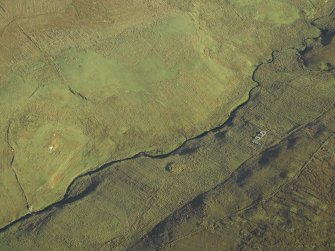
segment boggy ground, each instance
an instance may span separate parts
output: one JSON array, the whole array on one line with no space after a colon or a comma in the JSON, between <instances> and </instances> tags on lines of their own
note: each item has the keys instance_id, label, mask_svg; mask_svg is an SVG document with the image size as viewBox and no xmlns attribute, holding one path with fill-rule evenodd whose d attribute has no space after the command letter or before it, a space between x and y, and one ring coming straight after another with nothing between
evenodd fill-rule
<instances>
[{"instance_id":1,"label":"boggy ground","mask_svg":"<svg viewBox=\"0 0 335 251\"><path fill-rule=\"evenodd\" d=\"M301 51L293 48L274 51L271 58L259 66L252 77L259 85L252 90L250 99L232 113L230 118L225 124L189 141L172 153L154 157L147 154L140 154L127 160L116 162L77 178L67 190L65 199L31 216L26 217L3 229L0 234L0 245L6 249L23 250L36 249L71 250L230 250L257 249L331 250L334 246L333 218L334 208L334 186L335 78L333 69L324 65L331 65L334 59L331 53L332 40L325 44L324 36L308 41L308 49ZM331 32L333 13L315 21L317 27ZM261 132L267 132L256 145L254 139Z\"/></svg>"}]
</instances>

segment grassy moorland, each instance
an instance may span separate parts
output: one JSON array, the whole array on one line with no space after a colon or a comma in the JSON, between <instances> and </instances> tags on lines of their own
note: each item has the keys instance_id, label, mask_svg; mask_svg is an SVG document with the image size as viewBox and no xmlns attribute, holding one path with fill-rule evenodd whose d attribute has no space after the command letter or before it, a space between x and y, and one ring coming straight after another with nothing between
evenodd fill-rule
<instances>
[{"instance_id":1,"label":"grassy moorland","mask_svg":"<svg viewBox=\"0 0 335 251\"><path fill-rule=\"evenodd\" d=\"M323 175L334 175L331 167L335 128L334 111L335 80L332 71L311 70L300 61L301 56L296 50L290 49L274 54L274 60L261 66L254 77L261 84L252 92L250 101L235 112L233 118L223 126L199 138L189 141L183 147L169 155L158 157L141 156L113 164L79 178L71 185L64 200L41 212L18 222L1 232L2 245L23 250L34 248L43 250L51 247L57 250L91 250L98 247L104 250L150 250L154 249L179 250L229 250L240 246L270 248L280 238L286 238L281 244L285 248L285 242L296 246L299 251L302 242L308 248L315 246L321 248L331 244L331 233L321 234L332 225L332 220L325 226L321 218L335 208L333 203L322 197L332 191L331 179L320 187L316 185L323 182ZM260 131L268 132L258 146L251 141ZM305 185L315 190L318 195L313 196L314 192L303 189ZM324 168L327 173L312 169ZM306 236L300 234L302 230L309 232ZM287 99L293 93L296 99ZM272 200L280 200L274 206ZM287 230L291 231L292 235L287 236ZM266 235L271 239L260 239ZM323 165L318 165L318 161L322 161ZM271 209L265 209L271 203ZM314 182L308 183L313 178Z\"/></svg>"},{"instance_id":2,"label":"grassy moorland","mask_svg":"<svg viewBox=\"0 0 335 251\"><path fill-rule=\"evenodd\" d=\"M257 234L235 235L235 239L229 234L253 232L251 226L272 225L276 205L264 213L260 208L268 206L277 194L300 190L294 185L303 182L300 175L305 169L312 168L317 157L330 164L334 131L334 110L335 84L333 66L335 62L334 45L332 41L334 4L328 1L279 0L181 1L57 1L37 0L18 4L11 1L2 1L0 11L1 42L0 75L1 143L0 211L0 247L7 250L51 249L56 250L126 250L170 249L175 250L229 250L241 246L262 245L267 248L275 244L262 240ZM312 221L321 217L315 210L333 210L334 205L325 199L315 203L313 198L304 195L303 209L285 202L286 208L278 211L278 222L290 221L295 243L311 241L305 247L330 247L334 244L328 235L313 239L294 231L304 224L290 217L304 217ZM257 229L274 240L287 237L278 223L278 234ZM316 208L311 212L307 210L309 202ZM316 226L324 232L329 226ZM314 179L324 179L319 174Z\"/></svg>"}]
</instances>

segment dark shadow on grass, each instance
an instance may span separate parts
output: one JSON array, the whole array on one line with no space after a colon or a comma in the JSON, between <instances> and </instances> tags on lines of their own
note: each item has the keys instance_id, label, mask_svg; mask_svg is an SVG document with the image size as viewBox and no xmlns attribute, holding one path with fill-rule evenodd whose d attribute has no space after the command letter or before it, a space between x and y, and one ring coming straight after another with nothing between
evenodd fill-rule
<instances>
[{"instance_id":1,"label":"dark shadow on grass","mask_svg":"<svg viewBox=\"0 0 335 251\"><path fill-rule=\"evenodd\" d=\"M281 148L279 146L272 149L270 149L264 152L258 162L259 165L264 166L269 164L272 158L273 159L274 159L278 157L281 151Z\"/></svg>"},{"instance_id":2,"label":"dark shadow on grass","mask_svg":"<svg viewBox=\"0 0 335 251\"><path fill-rule=\"evenodd\" d=\"M241 187L242 186L246 183L248 179L252 177L253 173L253 171L249 168L244 167L237 171L238 172L237 174L236 181L237 185Z\"/></svg>"}]
</instances>

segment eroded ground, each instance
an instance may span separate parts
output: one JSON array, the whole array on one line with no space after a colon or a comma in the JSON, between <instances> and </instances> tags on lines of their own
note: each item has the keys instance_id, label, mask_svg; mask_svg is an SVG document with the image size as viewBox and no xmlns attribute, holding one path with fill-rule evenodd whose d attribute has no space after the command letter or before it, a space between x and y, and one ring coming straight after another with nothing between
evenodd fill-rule
<instances>
[{"instance_id":1,"label":"eroded ground","mask_svg":"<svg viewBox=\"0 0 335 251\"><path fill-rule=\"evenodd\" d=\"M11 1L1 1L2 45L0 100L2 116L0 123L3 131L3 156L0 189L0 247L6 250L100 250L235 250L261 249L330 250L334 247L334 185L335 79L334 75L335 55L333 3L326 1L186 1L181 3L177 1L61 1L57 3L39 0L16 4Z\"/></svg>"}]
</instances>

